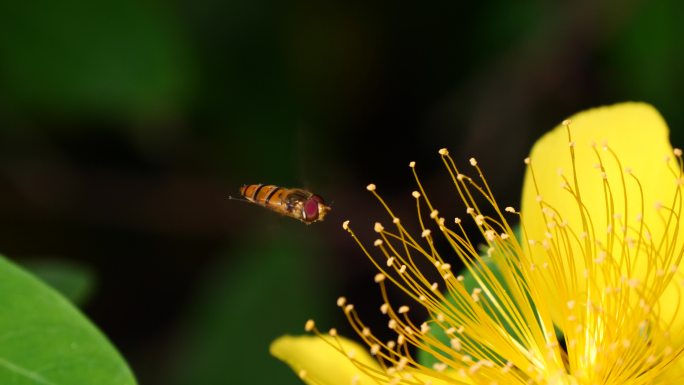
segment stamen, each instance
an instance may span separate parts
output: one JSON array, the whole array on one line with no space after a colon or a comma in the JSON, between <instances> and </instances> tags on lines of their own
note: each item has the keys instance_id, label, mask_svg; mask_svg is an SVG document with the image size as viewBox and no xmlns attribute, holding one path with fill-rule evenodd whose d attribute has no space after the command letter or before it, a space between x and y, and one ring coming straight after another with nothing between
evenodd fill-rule
<instances>
[{"instance_id":1,"label":"stamen","mask_svg":"<svg viewBox=\"0 0 684 385\"><path fill-rule=\"evenodd\" d=\"M652 222L648 201L636 171L624 167L607 142L590 150L583 141L575 142L571 134L570 119L562 123L568 133L566 154L571 164L557 174L561 191L539 191L532 159L524 159L536 190L530 196L537 201L542 231L531 232L522 224L519 242L504 213L523 215L513 207L499 207L474 157L468 161L477 175L472 177L459 171L446 149L438 150L466 212L478 227L477 239L465 229L458 217L448 226L430 201L416 173L414 161L409 163L418 185L412 195L415 200L420 237L411 234L375 191L375 184L366 186L388 212L394 226L389 231L378 221L373 228L378 235L374 249L366 249L344 221L343 226L380 271L373 277L382 295L381 313L387 316L387 326L397 335L383 343L362 322L351 304L342 296L337 301L354 329L364 341L382 369L367 367L353 359L361 373L379 383L394 384L403 383L454 382L454 376L465 375L463 381L475 384L515 384L538 383L576 385L583 383L626 383L638 372L640 383L651 383L682 355L684 348L671 347L672 337L665 337L675 321L662 319L663 307L658 301L670 281L680 282L677 266L683 254L678 232L683 203L681 162L682 150L672 150L678 161L669 163L678 197L657 204L659 222ZM429 321L415 323L407 305L392 306L386 283L391 283L431 315ZM605 211L587 205L585 183L599 183L598 196L605 201ZM431 368L422 366L411 357L416 348L432 355L438 362ZM554 206L558 193L567 197L571 208ZM440 226L434 235L424 221L427 215ZM597 164L589 180L584 171L592 162ZM454 274L463 267L469 272L468 279ZM434 338L433 331L446 333L447 340ZM306 331L316 331L313 321L307 321ZM562 330L564 340L559 341L554 326ZM626 204L628 200L642 203L640 208ZM660 227L669 231L661 240ZM628 182L639 192L635 198ZM453 253L443 254L445 244ZM332 328L328 334L334 337L338 334ZM587 159L587 151L596 157Z\"/></svg>"}]
</instances>

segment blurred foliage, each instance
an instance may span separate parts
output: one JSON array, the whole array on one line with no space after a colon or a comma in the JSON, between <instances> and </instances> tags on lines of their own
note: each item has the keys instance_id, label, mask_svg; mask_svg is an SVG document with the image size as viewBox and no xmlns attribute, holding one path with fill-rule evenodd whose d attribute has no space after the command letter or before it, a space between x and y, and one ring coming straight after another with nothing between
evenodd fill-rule
<instances>
[{"instance_id":1,"label":"blurred foliage","mask_svg":"<svg viewBox=\"0 0 684 385\"><path fill-rule=\"evenodd\" d=\"M680 70L684 65L684 53L675 43L684 35L684 28L679 17L684 11L684 3L677 1L661 1L644 3L626 26L620 35L613 36L612 44L606 46L601 55L605 60L601 68L615 95L623 95L621 99L641 100L651 102L663 113L673 132L673 142L679 146L684 145L684 112L679 106L678 101L684 100L684 78Z\"/></svg>"},{"instance_id":2,"label":"blurred foliage","mask_svg":"<svg viewBox=\"0 0 684 385\"><path fill-rule=\"evenodd\" d=\"M320 299L335 300L325 292L340 287L355 294L357 309L375 309L373 271L338 225L344 219L371 225L378 211L362 189L370 180L382 187L386 200L405 202L411 182L405 166L410 159L420 163L423 182L429 190L441 176L435 150L446 146L460 161L477 155L499 200L517 203L523 172L522 162L535 138L567 116L587 107L627 100L651 101L669 122L675 147L684 145L684 113L679 107L684 91L684 54L680 48L684 25L679 21L684 5L676 0L548 3L536 0L516 2L439 2L400 4L385 2L279 2L264 0L141 2L132 0L0 1L0 217L0 248L21 262L34 255L65 255L98 273L97 289L82 308L116 342L144 383L211 384L252 380L253 375L271 383L294 378L284 366L267 355L268 341L282 333L297 333L308 316L342 327L343 319L320 308ZM326 221L308 227L257 207L226 199L242 184L263 182L310 189L332 201L333 210ZM38 274L78 303L86 275L52 266ZM434 188L435 202L453 203L452 192ZM174 376L166 369L169 361L178 362ZM401 203L396 212L411 210L410 203Z\"/></svg>"},{"instance_id":3,"label":"blurred foliage","mask_svg":"<svg viewBox=\"0 0 684 385\"><path fill-rule=\"evenodd\" d=\"M52 258L38 258L25 261L22 264L24 268L56 290L72 303L80 306L86 303L90 298L93 293L95 285L95 276L93 272L85 266L74 261Z\"/></svg>"},{"instance_id":4,"label":"blurred foliage","mask_svg":"<svg viewBox=\"0 0 684 385\"><path fill-rule=\"evenodd\" d=\"M334 284L335 278L317 276L320 249L291 230L284 229L283 233L269 240L268 245L253 239L242 243L242 247L236 248L232 263L220 262L218 266L211 267L208 276L197 294L197 304L189 311L183 353L166 383L177 385L204 384L296 384L300 381L285 365L271 357L268 353L270 342L282 334L302 332L307 317L322 314L323 303L331 303L332 293L330 289ZM302 248L298 245L305 240L309 247ZM326 324L326 316L318 318Z\"/></svg>"},{"instance_id":5,"label":"blurred foliage","mask_svg":"<svg viewBox=\"0 0 684 385\"><path fill-rule=\"evenodd\" d=\"M188 52L181 30L172 22L170 12L159 4L129 0L100 0L95 2L83 0L56 1L3 1L0 5L0 75L5 103L25 113L40 111L52 114L84 115L105 114L122 118L148 118L173 113L186 96L190 81Z\"/></svg>"}]
</instances>

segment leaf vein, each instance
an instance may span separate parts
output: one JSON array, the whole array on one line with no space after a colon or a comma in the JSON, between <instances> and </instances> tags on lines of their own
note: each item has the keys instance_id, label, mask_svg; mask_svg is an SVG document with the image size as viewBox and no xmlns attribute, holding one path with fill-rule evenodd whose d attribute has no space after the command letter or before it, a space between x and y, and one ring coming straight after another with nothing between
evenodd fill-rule
<instances>
[{"instance_id":1,"label":"leaf vein","mask_svg":"<svg viewBox=\"0 0 684 385\"><path fill-rule=\"evenodd\" d=\"M33 380L40 384L49 385L57 385L56 383L52 382L40 375L32 371L26 369L13 363L10 361L0 357L0 366L3 366L8 369Z\"/></svg>"}]
</instances>

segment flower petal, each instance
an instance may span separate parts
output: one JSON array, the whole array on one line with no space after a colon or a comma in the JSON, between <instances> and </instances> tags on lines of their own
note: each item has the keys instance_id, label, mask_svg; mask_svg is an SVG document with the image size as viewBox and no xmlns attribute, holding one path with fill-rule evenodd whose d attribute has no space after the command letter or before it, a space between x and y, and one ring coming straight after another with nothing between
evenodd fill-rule
<instances>
[{"instance_id":1,"label":"flower petal","mask_svg":"<svg viewBox=\"0 0 684 385\"><path fill-rule=\"evenodd\" d=\"M552 216L559 214L577 238L567 249L560 248L560 255L573 260L565 265L575 268L564 269L566 289L565 293L551 292L547 294L558 307L552 310L555 321L566 301L585 298L588 280L582 278L590 264L600 263L602 252L617 262L621 273L642 282L655 277L654 256L663 260L669 256L661 250L679 250L682 243L678 238L672 222L667 225L667 213L658 210L657 203L662 203L666 207L673 207L677 189L677 181L671 170L679 167L671 160L668 168L665 158L673 156L667 125L660 114L649 104L629 102L583 111L570 118L570 140L567 126L560 125L540 139L533 148L530 157L531 169L527 170L523 192L521 215L526 236L540 244L553 238L555 234L548 223L558 219ZM684 325L684 311L677 315L679 299L678 279L672 281L660 299L660 319L667 321L674 318L673 331L681 330ZM626 251L629 245L623 229L643 228L642 220L651 235L642 236L642 241L652 239L656 245L663 239L670 245L655 252ZM547 251L542 247L531 246L529 250L534 261L542 261L549 258ZM609 282L607 277L600 277L596 282L599 295ZM588 234L594 248L590 254L581 239ZM553 209L543 213L540 207L540 201ZM631 258L631 264L624 265L624 258ZM630 173L638 179L638 183L631 177ZM571 156L571 145L575 160Z\"/></svg>"},{"instance_id":2,"label":"flower petal","mask_svg":"<svg viewBox=\"0 0 684 385\"><path fill-rule=\"evenodd\" d=\"M269 348L272 355L288 364L293 370L301 376L304 370L303 380L308 384L347 385L354 383L360 385L377 383L359 368L363 367L381 373L380 365L367 353L365 348L355 342L342 337L294 336L285 335L275 340ZM346 354L339 351L336 347L341 348ZM353 356L354 362L348 357Z\"/></svg>"},{"instance_id":3,"label":"flower petal","mask_svg":"<svg viewBox=\"0 0 684 385\"><path fill-rule=\"evenodd\" d=\"M682 378L684 378L684 358L680 357L677 361L672 364L669 368L660 375L654 383L661 384L674 384L681 383Z\"/></svg>"},{"instance_id":4,"label":"flower petal","mask_svg":"<svg viewBox=\"0 0 684 385\"><path fill-rule=\"evenodd\" d=\"M308 384L339 385L376 385L380 383L388 383L391 379L375 360L362 345L343 337L317 336L293 336L285 335L275 340L270 347L271 354L286 363L301 376L304 370L303 381ZM472 380L449 369L439 372L430 369L426 370L410 367L397 374L403 378L417 383L429 383L433 385L472 384ZM363 372L374 373L374 378ZM347 354L342 354L336 347L340 348Z\"/></svg>"}]
</instances>

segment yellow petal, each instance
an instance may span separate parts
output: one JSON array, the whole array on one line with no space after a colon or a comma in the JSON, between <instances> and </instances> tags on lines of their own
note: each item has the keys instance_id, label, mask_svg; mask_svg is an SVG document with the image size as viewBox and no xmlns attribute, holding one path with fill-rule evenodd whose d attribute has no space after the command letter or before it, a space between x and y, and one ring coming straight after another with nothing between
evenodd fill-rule
<instances>
[{"instance_id":1,"label":"yellow petal","mask_svg":"<svg viewBox=\"0 0 684 385\"><path fill-rule=\"evenodd\" d=\"M340 337L334 337L325 336L325 340L317 336L289 336L285 335L275 340L269 348L272 355L288 364L307 384L342 385L359 384L357 385L376 384L369 376L359 368L364 366L366 371L381 372L380 367L364 347L350 340ZM343 353L335 347L342 349Z\"/></svg>"},{"instance_id":2,"label":"yellow petal","mask_svg":"<svg viewBox=\"0 0 684 385\"><path fill-rule=\"evenodd\" d=\"M654 383L661 384L676 384L681 383L682 378L684 378L684 358L680 357L677 361L672 364L670 368L669 368L660 375Z\"/></svg>"},{"instance_id":3,"label":"yellow petal","mask_svg":"<svg viewBox=\"0 0 684 385\"><path fill-rule=\"evenodd\" d=\"M531 165L536 181L536 187L529 168L526 174L521 208L522 222L527 235L531 239L541 242L553 233L545 222L549 217L540 210L540 199L558 212L579 238L588 223L590 231L598 242L593 255L582 254L581 241L575 243L570 250L561 250L562 257L574 259L575 271L565 271L565 282L569 284L571 274L577 276L573 293L547 293L555 298L555 303L563 307L568 300L580 300L586 293L587 283L584 273L590 263L600 263L598 251L603 248L609 257L619 260L624 254L625 242L608 243L608 233L619 232L624 223L638 228L641 215L655 242L659 242L669 230L670 242L674 231L672 224L667 229L664 220L655 205L659 202L671 208L677 187L675 179L664 158L673 156L667 126L662 117L652 106L642 103L624 103L580 112L570 118L571 144L567 128L561 125L545 135L535 144L530 155ZM675 281L671 282L660 301L660 315L663 320L675 319L673 331L680 330L684 323L684 314L675 314L680 300ZM631 269L632 277L644 281L646 272L650 272L652 282L655 274L647 256L639 253ZM561 187L565 181L574 189L578 188L581 201L588 215L583 220L576 198ZM533 260L540 261L548 257L542 247L529 247ZM630 176L624 172L628 168L638 179L643 192ZM606 199L605 180L610 187L612 202ZM570 149L572 144L575 154L574 175ZM604 150L604 144L617 155L618 163L610 151ZM601 160L606 175L597 166ZM604 278L599 277L598 284L605 284ZM556 319L559 309L552 310Z\"/></svg>"},{"instance_id":4,"label":"yellow petal","mask_svg":"<svg viewBox=\"0 0 684 385\"><path fill-rule=\"evenodd\" d=\"M388 383L392 377L386 374L375 359L370 355L362 345L342 337L336 337L324 336L325 340L317 336L290 336L286 335L275 340L269 348L272 355L288 364L308 384L335 385L374 385ZM439 372L431 369L410 367L400 373L405 380L421 383L430 383L435 385L474 384L471 380L449 369ZM341 353L336 347L341 348L346 354ZM372 372L372 377L367 374Z\"/></svg>"}]
</instances>

